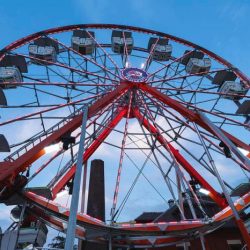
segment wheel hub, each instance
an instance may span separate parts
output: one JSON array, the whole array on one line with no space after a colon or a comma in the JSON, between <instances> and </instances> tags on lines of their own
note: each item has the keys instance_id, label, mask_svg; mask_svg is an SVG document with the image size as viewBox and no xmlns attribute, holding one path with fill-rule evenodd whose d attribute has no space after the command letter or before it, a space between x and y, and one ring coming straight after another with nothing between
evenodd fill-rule
<instances>
[{"instance_id":1,"label":"wheel hub","mask_svg":"<svg viewBox=\"0 0 250 250\"><path fill-rule=\"evenodd\" d=\"M148 77L148 75L144 70L137 68L125 68L122 72L122 77L126 80L133 83L142 83L146 81Z\"/></svg>"}]
</instances>

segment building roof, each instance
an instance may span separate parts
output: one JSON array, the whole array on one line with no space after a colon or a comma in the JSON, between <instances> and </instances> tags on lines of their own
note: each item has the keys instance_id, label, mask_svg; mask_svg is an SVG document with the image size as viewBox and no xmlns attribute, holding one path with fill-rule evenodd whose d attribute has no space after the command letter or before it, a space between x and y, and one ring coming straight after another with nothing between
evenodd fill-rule
<instances>
[{"instance_id":1,"label":"building roof","mask_svg":"<svg viewBox=\"0 0 250 250\"><path fill-rule=\"evenodd\" d=\"M180 221L181 219L181 215L177 206L175 205L174 205L170 207L164 212L144 212L134 220L138 223L159 222ZM210 199L209 197L205 196L200 196L200 201L204 210L209 217L211 217L215 214L220 211L220 210L217 204ZM185 214L186 219L192 219L193 217L188 204L187 200L185 199L183 203ZM191 198L195 212L198 218L204 218L204 216L202 212L196 203L195 203L193 198Z\"/></svg>"},{"instance_id":2,"label":"building roof","mask_svg":"<svg viewBox=\"0 0 250 250\"><path fill-rule=\"evenodd\" d=\"M142 223L149 222L153 221L163 213L164 212L144 212L134 220L138 223Z\"/></svg>"}]
</instances>

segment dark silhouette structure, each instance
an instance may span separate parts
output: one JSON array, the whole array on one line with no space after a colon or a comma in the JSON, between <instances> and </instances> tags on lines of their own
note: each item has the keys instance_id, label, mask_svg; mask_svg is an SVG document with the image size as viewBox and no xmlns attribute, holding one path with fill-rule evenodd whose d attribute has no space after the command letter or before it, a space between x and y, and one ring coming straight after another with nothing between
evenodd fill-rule
<instances>
[{"instance_id":1,"label":"dark silhouette structure","mask_svg":"<svg viewBox=\"0 0 250 250\"><path fill-rule=\"evenodd\" d=\"M91 162L90 178L89 183L88 203L87 208L87 214L100 220L105 221L105 193L104 172L104 163L101 159L96 159Z\"/></svg>"},{"instance_id":2,"label":"dark silhouette structure","mask_svg":"<svg viewBox=\"0 0 250 250\"><path fill-rule=\"evenodd\" d=\"M105 192L104 171L104 163L101 159L96 159L91 162L90 176L89 183L88 201L87 208L87 214L100 220L105 221ZM80 250L106 250L107 246L92 242L85 242L87 241L83 242L82 243Z\"/></svg>"}]
</instances>

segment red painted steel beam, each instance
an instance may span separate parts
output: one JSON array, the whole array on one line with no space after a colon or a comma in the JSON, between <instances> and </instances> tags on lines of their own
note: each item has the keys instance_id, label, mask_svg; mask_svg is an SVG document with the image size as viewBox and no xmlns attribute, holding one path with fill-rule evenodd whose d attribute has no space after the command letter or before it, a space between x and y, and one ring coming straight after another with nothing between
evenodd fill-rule
<instances>
[{"instance_id":1,"label":"red painted steel beam","mask_svg":"<svg viewBox=\"0 0 250 250\"><path fill-rule=\"evenodd\" d=\"M119 112L103 131L94 141L86 150L83 156L83 162L85 163L92 155L98 148L101 144L108 136L116 125L120 122L123 117L126 116L127 110L126 106L125 108L121 108ZM65 186L73 177L75 173L76 168L76 164L74 164L65 174L57 183L53 188L52 191L52 197L55 198L57 193L61 191Z\"/></svg>"},{"instance_id":2,"label":"red painted steel beam","mask_svg":"<svg viewBox=\"0 0 250 250\"><path fill-rule=\"evenodd\" d=\"M49 145L60 140L61 137L65 134L73 131L77 129L81 125L82 119L82 114L79 114L66 124L57 130L42 141L26 152L17 159L12 162L7 161L5 162L0 162L0 186L10 182L12 178L14 178L19 173L23 171L28 167L35 161L43 155L45 154L44 148ZM88 114L88 118L93 117L99 111L112 102L116 98L122 94L127 91L130 87L127 83L122 83L114 90L108 93L94 103L89 107Z\"/></svg>"},{"instance_id":3,"label":"red painted steel beam","mask_svg":"<svg viewBox=\"0 0 250 250\"><path fill-rule=\"evenodd\" d=\"M192 73L185 75L177 76L166 78L160 79L158 80L148 81L148 83L155 83L165 81L170 81L180 79L185 79L189 77L196 76L201 76L209 74L215 73L226 70L224 69L219 69L210 71L202 72L194 73L190 74Z\"/></svg>"},{"instance_id":4,"label":"red painted steel beam","mask_svg":"<svg viewBox=\"0 0 250 250\"><path fill-rule=\"evenodd\" d=\"M140 112L138 108L133 110L134 115L142 124L158 141L166 150L171 150L172 154L173 154L177 161L189 174L191 176L196 180L206 189L210 191L210 197L222 208L224 208L227 204L225 199L215 190L213 188L194 168L179 152L179 151L172 146L159 132Z\"/></svg>"},{"instance_id":5,"label":"red painted steel beam","mask_svg":"<svg viewBox=\"0 0 250 250\"><path fill-rule=\"evenodd\" d=\"M79 74L85 73L85 74L93 76L107 80L109 80L111 79L97 74L95 73L90 72L83 69L78 69L74 67L69 66L58 62L49 61L47 60L23 54L16 53L14 54L25 58L28 59L36 61L41 64L43 63L47 63L46 64L60 67L64 69L67 69L74 72L81 73ZM119 81L115 80L113 80L117 82Z\"/></svg>"},{"instance_id":6,"label":"red painted steel beam","mask_svg":"<svg viewBox=\"0 0 250 250\"><path fill-rule=\"evenodd\" d=\"M12 119L5 121L1 123L0 122L0 126L6 125L17 121L21 121L27 118L42 114L48 112L68 106L77 104L83 102L87 100L90 100L99 97L101 97L101 94L97 95L91 96L80 100L69 102L65 104L60 104L56 106L55 106L45 109L35 112L28 114Z\"/></svg>"},{"instance_id":7,"label":"red painted steel beam","mask_svg":"<svg viewBox=\"0 0 250 250\"><path fill-rule=\"evenodd\" d=\"M171 98L157 90L157 89L146 84L138 84L138 87L142 90L148 93L165 104L172 108L178 112L183 116L194 122L206 130L215 135L211 129L203 122L198 113L194 112L194 111L187 108L183 105L177 101ZM222 129L223 132L235 145L248 151L250 151L250 145L248 145L232 135L227 132L223 130Z\"/></svg>"}]
</instances>

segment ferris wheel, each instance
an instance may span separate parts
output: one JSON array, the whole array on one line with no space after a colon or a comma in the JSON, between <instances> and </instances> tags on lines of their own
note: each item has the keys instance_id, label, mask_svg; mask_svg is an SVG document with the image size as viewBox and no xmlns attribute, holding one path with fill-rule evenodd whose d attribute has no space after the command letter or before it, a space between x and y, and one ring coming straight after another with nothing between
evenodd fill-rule
<instances>
[{"instance_id":1,"label":"ferris wheel","mask_svg":"<svg viewBox=\"0 0 250 250\"><path fill-rule=\"evenodd\" d=\"M249 205L250 199L249 177L250 165L250 150L249 141L250 119L249 78L229 62L212 52L189 41L157 31L130 26L107 24L82 24L54 28L36 33L15 41L0 51L0 92L1 120L0 149L2 157L0 164L0 201L8 205L24 205L31 215L62 232L66 232L71 209L63 204L57 195L63 191L68 191L76 180L77 160L81 158L81 166L86 166L89 160L98 157L106 161L106 189L109 199L106 210L107 218L103 221L88 215L82 211L77 213L76 237L86 239L89 231L98 232L90 237L90 241L103 242L111 241L112 245L138 248L153 247L161 247L186 241L190 237L200 237L203 242L205 235L221 226L225 221L235 218L246 244L250 244L249 236L239 214ZM147 210L154 198L167 209L169 199L174 203L180 215L178 220L167 221L163 219L147 223L137 223L123 215L134 214ZM204 199L208 199L219 208L213 214L207 214ZM186 202L192 217L187 217L184 207ZM84 170L85 186L80 188L85 195L87 172ZM145 185L151 190L146 191Z\"/></svg>"}]
</instances>

